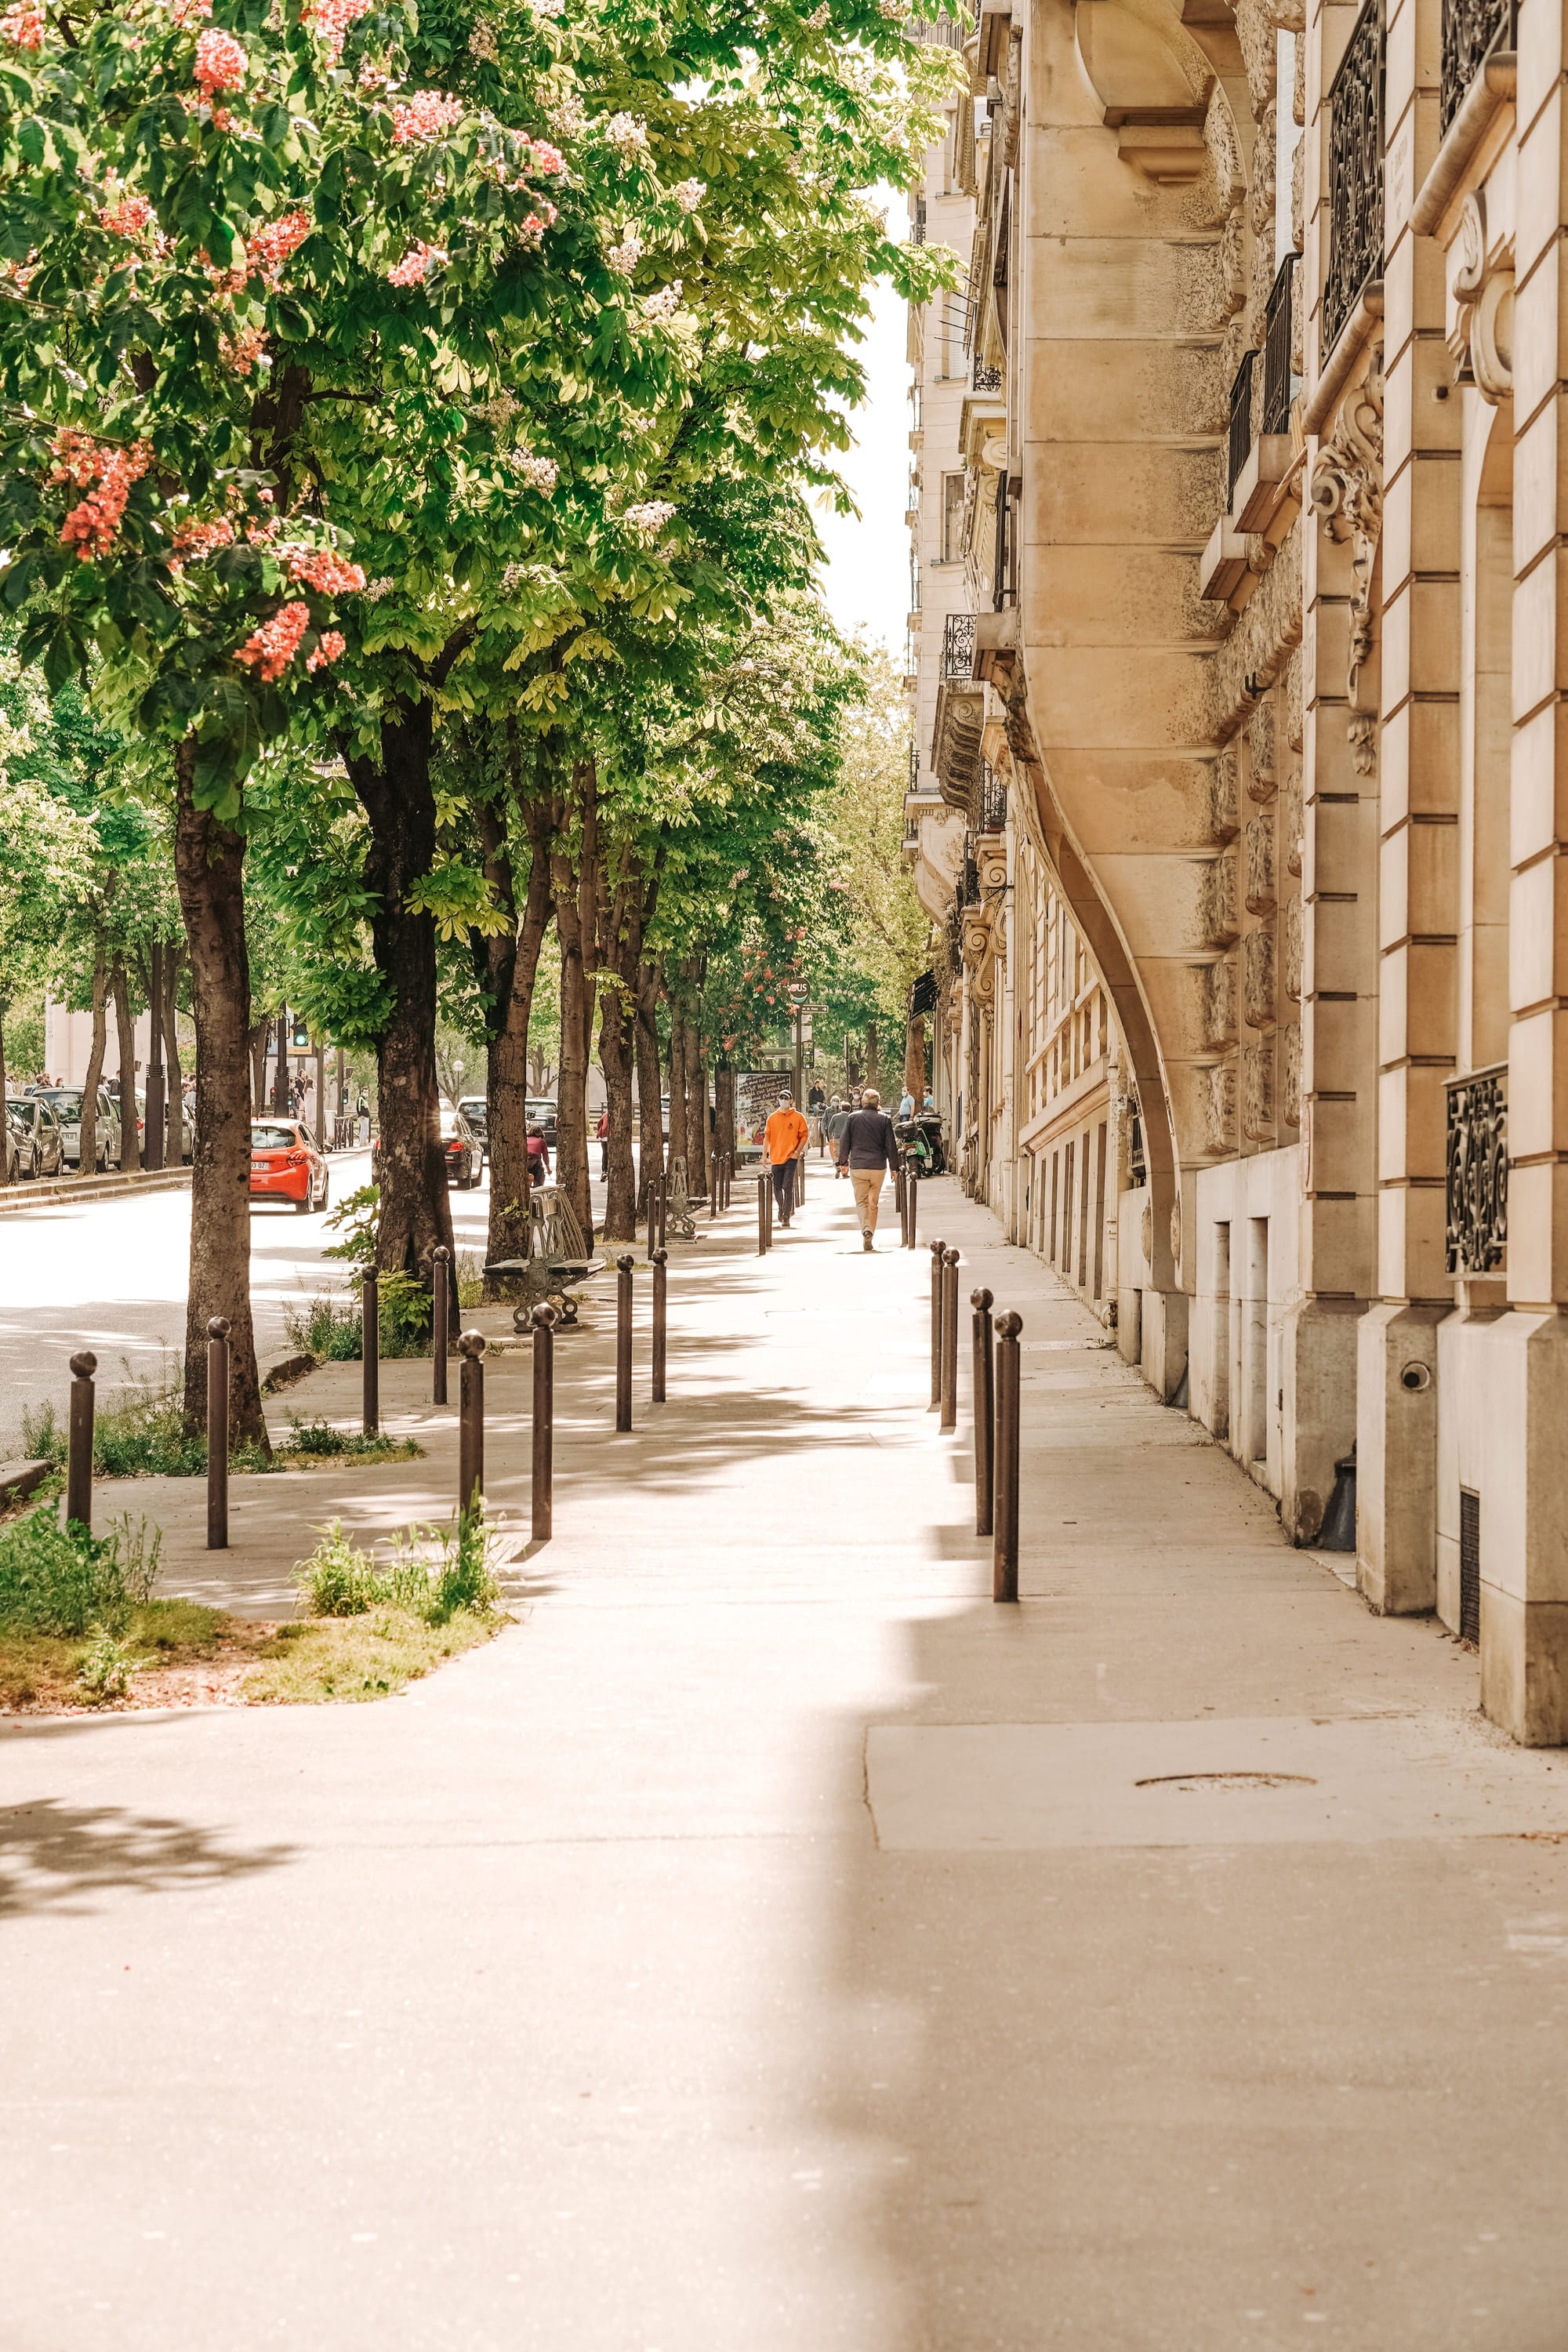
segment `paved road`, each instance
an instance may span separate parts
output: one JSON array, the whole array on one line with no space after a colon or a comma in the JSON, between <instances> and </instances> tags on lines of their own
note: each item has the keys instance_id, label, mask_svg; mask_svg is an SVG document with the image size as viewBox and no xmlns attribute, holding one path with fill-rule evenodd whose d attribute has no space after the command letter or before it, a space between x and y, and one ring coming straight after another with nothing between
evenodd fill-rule
<instances>
[{"instance_id":1,"label":"paved road","mask_svg":"<svg viewBox=\"0 0 1568 2352\"><path fill-rule=\"evenodd\" d=\"M101 1384L171 1372L183 1342L189 1244L190 1194L182 1191L82 1202L46 1202L0 1217L0 1454L14 1451L24 1409L50 1395L64 1402L69 1354L85 1345L99 1354ZM258 1349L276 1353L286 1344L285 1317L314 1293L344 1281L344 1267L321 1254L335 1236L327 1230L324 1213L304 1216L268 1203L252 1211L252 1280ZM482 1251L489 1201L489 1171L480 1189L452 1194L458 1246ZM369 1178L369 1151L332 1156L331 1194L336 1201Z\"/></svg>"},{"instance_id":2,"label":"paved road","mask_svg":"<svg viewBox=\"0 0 1568 2352\"><path fill-rule=\"evenodd\" d=\"M1123 1367L1080 1307L946 1184L926 1190L928 1222L1026 1322L1023 1603L998 1610L972 1522L967 1433L942 1439L926 1411L926 1256L858 1252L841 1186L822 1182L768 1261L752 1254L747 1213L674 1255L669 1405L650 1411L639 1336L637 1431L614 1435L608 1299L562 1346L555 1542L532 1559L521 1622L404 1698L382 1705L0 1727L0 2172L5 2352L293 2347L299 2352L1272 2352L1317 2342L1370 2352L1562 2352L1567 2296L1568 1769L1499 1739L1476 1715L1476 1660L1426 1622L1374 1620L1325 1564L1285 1547L1266 1496ZM521 1360L496 1366L494 1482L527 1500ZM450 1424L415 1473L451 1487ZM321 1473L311 1518L335 1508L351 1474Z\"/></svg>"}]
</instances>

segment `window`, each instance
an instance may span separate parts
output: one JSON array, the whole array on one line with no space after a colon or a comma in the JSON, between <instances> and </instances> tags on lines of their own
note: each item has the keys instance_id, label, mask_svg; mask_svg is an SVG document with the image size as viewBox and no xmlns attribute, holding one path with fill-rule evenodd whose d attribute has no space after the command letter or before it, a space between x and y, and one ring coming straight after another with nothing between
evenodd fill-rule
<instances>
[{"instance_id":1,"label":"window","mask_svg":"<svg viewBox=\"0 0 1568 2352\"><path fill-rule=\"evenodd\" d=\"M942 476L942 562L957 562L963 558L962 531L965 478L962 472L949 472Z\"/></svg>"}]
</instances>

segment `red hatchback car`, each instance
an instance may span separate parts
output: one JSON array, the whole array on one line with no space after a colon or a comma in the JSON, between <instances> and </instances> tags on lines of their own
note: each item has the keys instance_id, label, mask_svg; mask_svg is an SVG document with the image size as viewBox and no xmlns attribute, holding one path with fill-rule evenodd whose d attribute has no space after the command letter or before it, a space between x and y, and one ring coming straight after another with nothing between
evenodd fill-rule
<instances>
[{"instance_id":1,"label":"red hatchback car","mask_svg":"<svg viewBox=\"0 0 1568 2352\"><path fill-rule=\"evenodd\" d=\"M326 1208L329 1195L329 1171L304 1127L294 1121L270 1120L252 1123L249 1194L252 1198L275 1199L290 1202L298 1214Z\"/></svg>"}]
</instances>

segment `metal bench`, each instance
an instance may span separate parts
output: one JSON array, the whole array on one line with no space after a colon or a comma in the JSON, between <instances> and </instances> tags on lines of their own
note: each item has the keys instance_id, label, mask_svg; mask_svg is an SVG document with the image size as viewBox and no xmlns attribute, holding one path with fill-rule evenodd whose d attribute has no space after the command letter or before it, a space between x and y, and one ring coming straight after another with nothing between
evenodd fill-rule
<instances>
[{"instance_id":1,"label":"metal bench","mask_svg":"<svg viewBox=\"0 0 1568 2352\"><path fill-rule=\"evenodd\" d=\"M547 1297L561 1301L561 1324L568 1328L576 1321L576 1304L569 1296L569 1286L584 1282L601 1270L606 1261L592 1253L568 1200L554 1187L536 1189L531 1195L528 1254L516 1258L486 1262L483 1270L486 1278L501 1277L518 1286L520 1294L513 1310L513 1327L521 1333L530 1328L532 1307Z\"/></svg>"}]
</instances>

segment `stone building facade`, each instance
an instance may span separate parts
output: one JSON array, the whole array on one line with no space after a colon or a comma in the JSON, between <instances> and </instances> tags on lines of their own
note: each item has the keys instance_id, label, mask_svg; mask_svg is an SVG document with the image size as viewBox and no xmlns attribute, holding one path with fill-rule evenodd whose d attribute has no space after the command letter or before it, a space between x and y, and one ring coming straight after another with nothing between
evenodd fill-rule
<instances>
[{"instance_id":1,"label":"stone building facade","mask_svg":"<svg viewBox=\"0 0 1568 2352\"><path fill-rule=\"evenodd\" d=\"M1563 276L1563 11L1538 0L982 0L960 25L968 79L954 121L975 122L973 226L962 256L973 391L957 420L973 653L931 689L931 789L953 807L966 730L1009 815L994 915L942 909L962 1028L983 967L966 934L998 935L991 1001L1010 1006L1010 1113L977 1135L965 1172L1034 1246L1050 1230L1021 1088L1020 1018L1055 900L1080 942L1104 1009L1108 1197L1121 1345L1271 1493L1299 1542L1353 1526L1359 1585L1378 1610L1430 1611L1478 1646L1481 1705L1521 1740L1568 1739L1568 792Z\"/></svg>"}]
</instances>

